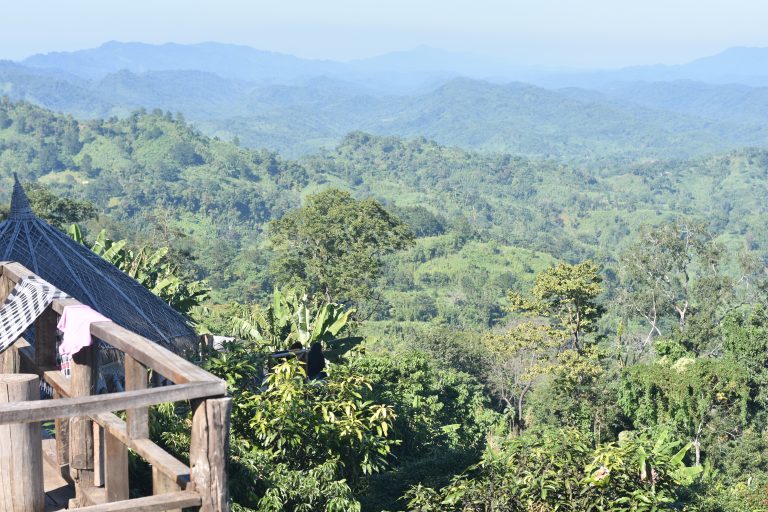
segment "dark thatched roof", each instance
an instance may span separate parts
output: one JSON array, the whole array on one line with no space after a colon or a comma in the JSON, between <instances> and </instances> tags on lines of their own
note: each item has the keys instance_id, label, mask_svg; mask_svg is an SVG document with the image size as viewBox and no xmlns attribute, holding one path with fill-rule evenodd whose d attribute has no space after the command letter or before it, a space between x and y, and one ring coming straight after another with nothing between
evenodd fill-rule
<instances>
[{"instance_id":1,"label":"dark thatched roof","mask_svg":"<svg viewBox=\"0 0 768 512\"><path fill-rule=\"evenodd\" d=\"M166 303L116 267L72 239L68 235L44 222L35 215L17 178L14 187L9 218L0 224L0 260L19 262L56 287L111 319L121 326L178 352L195 343L196 335L186 320Z\"/></svg>"}]
</instances>

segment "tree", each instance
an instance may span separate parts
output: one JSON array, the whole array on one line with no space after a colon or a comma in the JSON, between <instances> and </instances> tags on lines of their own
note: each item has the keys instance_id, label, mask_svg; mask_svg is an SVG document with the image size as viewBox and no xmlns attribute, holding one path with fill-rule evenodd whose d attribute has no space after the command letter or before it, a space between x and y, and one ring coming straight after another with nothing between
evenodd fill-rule
<instances>
[{"instance_id":1,"label":"tree","mask_svg":"<svg viewBox=\"0 0 768 512\"><path fill-rule=\"evenodd\" d=\"M655 437L643 432L624 432L617 442L591 447L588 438L578 431L566 429L543 429L489 445L480 462L454 479L448 486L437 490L422 486L413 487L406 496L409 500L408 510L416 512L463 512L502 511L519 512L542 511L647 512L671 509L687 486L691 485L702 469L688 467L682 462L691 445L682 446L663 433Z\"/></svg>"},{"instance_id":2,"label":"tree","mask_svg":"<svg viewBox=\"0 0 768 512\"><path fill-rule=\"evenodd\" d=\"M168 257L169 248L165 247L153 250L146 246L142 247L135 251L128 248L126 240L115 241L108 238L105 229L101 231L93 244L88 244L78 225L74 223L69 230L69 235L76 241L87 246L95 253L110 262L163 300L180 313L187 316L209 296L210 289L205 281L196 281L184 279L177 264Z\"/></svg>"},{"instance_id":3,"label":"tree","mask_svg":"<svg viewBox=\"0 0 768 512\"><path fill-rule=\"evenodd\" d=\"M717 310L721 307L732 288L732 284L719 268L723 250L701 223L682 221L657 226L643 226L636 242L627 249L621 259L622 288L620 299L627 311L633 316L639 316L647 322L649 330L644 341L645 346L656 336L664 336L665 320L673 321L679 331L689 326L692 316L702 314L710 319L718 317Z\"/></svg>"},{"instance_id":4,"label":"tree","mask_svg":"<svg viewBox=\"0 0 768 512\"><path fill-rule=\"evenodd\" d=\"M602 292L602 280L594 263L588 260L578 264L561 263L542 272L536 276L535 284L531 291L532 298L527 298L516 292L509 292L510 310L547 318L570 336L570 346L580 352L585 346L584 335L597 331L596 320L603 314L604 308L597 303L596 299Z\"/></svg>"},{"instance_id":5,"label":"tree","mask_svg":"<svg viewBox=\"0 0 768 512\"><path fill-rule=\"evenodd\" d=\"M322 293L328 302L338 302L356 304L375 297L374 282L380 274L383 256L412 244L413 236L408 227L373 199L356 200L347 192L335 189L329 189L307 199L306 205L271 223L269 227L270 239L276 253L273 270L278 285L302 289L311 294Z\"/></svg>"},{"instance_id":6,"label":"tree","mask_svg":"<svg viewBox=\"0 0 768 512\"><path fill-rule=\"evenodd\" d=\"M587 343L586 334L597 331L597 321L604 309L595 301L602 292L601 279L596 266L590 260L577 264L559 264L543 271L536 276L530 298L514 291L509 293L509 311L538 317L538 322L522 322L503 333L486 337L485 346L491 357L487 377L497 395L513 414L511 424L515 431L524 428L524 401L536 378L546 375L554 377L560 385L570 388L582 385L588 380L600 374L601 370L597 362L597 353L592 345Z\"/></svg>"},{"instance_id":7,"label":"tree","mask_svg":"<svg viewBox=\"0 0 768 512\"><path fill-rule=\"evenodd\" d=\"M627 370L619 396L620 405L638 428L666 427L691 440L695 454L695 463L700 465L703 448L723 438L723 432L739 432L746 424L751 391L748 377L743 368L732 359L689 358L683 357L674 362L664 361L646 365L634 365Z\"/></svg>"},{"instance_id":8,"label":"tree","mask_svg":"<svg viewBox=\"0 0 768 512\"><path fill-rule=\"evenodd\" d=\"M523 322L501 334L489 334L483 338L483 345L488 356L484 377L490 389L510 414L510 427L513 432L521 432L525 426L524 403L527 395L531 389L536 378L551 371L557 356L564 344L563 336L546 325L536 324L532 322Z\"/></svg>"},{"instance_id":9,"label":"tree","mask_svg":"<svg viewBox=\"0 0 768 512\"><path fill-rule=\"evenodd\" d=\"M58 196L46 186L35 182L30 182L24 187L31 207L36 215L53 226L63 230L67 229L71 224L83 222L95 218L97 214L96 207L90 202ZM8 207L1 207L0 212L0 218L5 219L9 213Z\"/></svg>"}]
</instances>

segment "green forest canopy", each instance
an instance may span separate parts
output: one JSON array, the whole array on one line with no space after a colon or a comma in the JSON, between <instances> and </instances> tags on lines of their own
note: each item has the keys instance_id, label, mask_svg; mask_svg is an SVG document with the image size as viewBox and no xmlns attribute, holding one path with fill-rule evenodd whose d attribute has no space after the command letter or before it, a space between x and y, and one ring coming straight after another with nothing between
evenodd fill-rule
<instances>
[{"instance_id":1,"label":"green forest canopy","mask_svg":"<svg viewBox=\"0 0 768 512\"><path fill-rule=\"evenodd\" d=\"M233 422L232 496L241 510L583 510L587 503L599 510L763 510L768 479L765 401L766 279L767 238L763 222L768 151L752 148L694 160L595 158L578 163L469 152L428 141L350 133L334 150L292 160L207 137L173 114L137 112L124 119L80 121L24 103L0 102L0 173L8 185L12 171L35 186L30 199L38 206L57 206L43 216L60 225L79 219L91 238L101 229L168 260L163 269L191 280L206 279L213 290L208 311L195 317L201 327L225 333L249 318L270 332L309 329L288 309L278 328L274 285L311 293L300 311L339 310L328 302L339 300L365 314L339 327L338 334L365 338L330 367L327 387L304 381L297 365L283 364L268 377L265 390L254 387L267 345L257 330L205 365L227 380L239 403ZM183 410L156 410L154 437L171 449L185 446Z\"/></svg>"}]
</instances>

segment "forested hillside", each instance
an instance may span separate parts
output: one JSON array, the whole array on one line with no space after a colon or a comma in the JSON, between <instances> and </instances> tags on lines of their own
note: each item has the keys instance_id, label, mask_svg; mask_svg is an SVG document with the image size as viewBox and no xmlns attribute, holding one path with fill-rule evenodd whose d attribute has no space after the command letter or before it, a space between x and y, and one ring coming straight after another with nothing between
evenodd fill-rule
<instances>
[{"instance_id":1,"label":"forested hillside","mask_svg":"<svg viewBox=\"0 0 768 512\"><path fill-rule=\"evenodd\" d=\"M179 115L157 110L87 121L6 99L0 102L0 183L8 200L13 171L19 175L39 213L64 229L73 220L83 225L72 235L157 288L159 275L175 278L178 293L160 295L193 319L198 329L241 339L206 357L205 368L226 379L234 401L230 471L232 497L237 510L412 510L416 511L679 510L738 512L764 510L768 480L765 383L768 232L763 221L768 186L768 149L743 149L692 159L637 158L634 153L569 160L467 151L428 140L348 132L334 149L292 159L206 136ZM306 369L290 360L262 376L265 354L299 341L326 349L328 368L321 382L306 379ZM186 408L153 410L153 438L171 451L184 452Z\"/></svg>"},{"instance_id":2,"label":"forested hillside","mask_svg":"<svg viewBox=\"0 0 768 512\"><path fill-rule=\"evenodd\" d=\"M659 160L597 159L580 164L499 154L489 155L443 146L422 138L377 137L360 132L348 134L335 150L296 160L286 160L273 153L245 149L201 134L173 113L137 112L126 118L82 122L26 104L3 103L0 112L0 168L8 180L12 171L49 185L61 193L92 200L116 234L137 238L153 231L162 245L174 241L193 252L198 275L208 277L223 293L237 277L237 294L244 293L241 278L266 275L254 262L264 250L263 230L267 222L298 206L302 197L329 187L345 188L358 197L374 197L412 223L419 237L415 251L446 256L445 239L458 238L450 252L458 255L467 241L535 250L569 262L592 257L611 262L642 224L664 222L682 216L706 220L715 232L735 250L746 244L761 255L768 252L768 234L759 219L765 210L767 151L741 150L714 157L691 160ZM268 289L269 285L253 283L253 298Z\"/></svg>"}]
</instances>

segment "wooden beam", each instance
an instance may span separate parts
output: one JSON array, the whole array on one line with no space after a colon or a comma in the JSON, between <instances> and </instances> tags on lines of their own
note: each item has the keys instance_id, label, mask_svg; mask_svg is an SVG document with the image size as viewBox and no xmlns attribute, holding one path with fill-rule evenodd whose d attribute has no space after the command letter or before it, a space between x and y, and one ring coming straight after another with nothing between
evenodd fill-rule
<instances>
[{"instance_id":1,"label":"wooden beam","mask_svg":"<svg viewBox=\"0 0 768 512\"><path fill-rule=\"evenodd\" d=\"M0 276L0 303L2 303L10 294L15 284L12 280L5 276Z\"/></svg>"},{"instance_id":2,"label":"wooden beam","mask_svg":"<svg viewBox=\"0 0 768 512\"><path fill-rule=\"evenodd\" d=\"M143 390L148 388L148 374L147 367L134 359L133 357L126 355L124 360L125 382L125 391L132 391ZM148 406L126 410L127 423L127 433L132 439L145 438L149 438L149 411Z\"/></svg>"},{"instance_id":3,"label":"wooden beam","mask_svg":"<svg viewBox=\"0 0 768 512\"><path fill-rule=\"evenodd\" d=\"M104 457L105 453L104 431L102 427L92 420L94 443L94 486L99 487L104 487Z\"/></svg>"},{"instance_id":4,"label":"wooden beam","mask_svg":"<svg viewBox=\"0 0 768 512\"><path fill-rule=\"evenodd\" d=\"M188 491L182 491L180 492L170 493L135 499L78 508L78 512L121 512L130 511L153 512L160 512L176 508L196 507L200 506L201 500L200 496L196 492Z\"/></svg>"},{"instance_id":5,"label":"wooden beam","mask_svg":"<svg viewBox=\"0 0 768 512\"><path fill-rule=\"evenodd\" d=\"M216 398L192 401L193 413L190 452L190 475L195 491L199 493L202 501L200 512L229 512L229 497L227 477L227 459L229 451L229 439L231 404L231 398Z\"/></svg>"},{"instance_id":6,"label":"wooden beam","mask_svg":"<svg viewBox=\"0 0 768 512\"><path fill-rule=\"evenodd\" d=\"M54 423L55 427L56 459L56 465L62 475L72 479L69 470L69 418L57 418ZM58 391L54 390L54 399L62 398Z\"/></svg>"},{"instance_id":7,"label":"wooden beam","mask_svg":"<svg viewBox=\"0 0 768 512\"><path fill-rule=\"evenodd\" d=\"M91 333L95 336L162 375L175 383L184 383L196 381L201 382L215 380L219 380L206 371L180 357L169 350L155 343L112 322L99 322L91 324Z\"/></svg>"},{"instance_id":8,"label":"wooden beam","mask_svg":"<svg viewBox=\"0 0 768 512\"><path fill-rule=\"evenodd\" d=\"M188 400L199 398L224 396L226 386L223 381L211 381L200 383L180 384L138 391L130 391L90 396L65 398L33 402L23 402L0 405L0 424L35 422L58 418L92 415L100 413L117 411L132 408L156 405L161 403Z\"/></svg>"}]
</instances>

